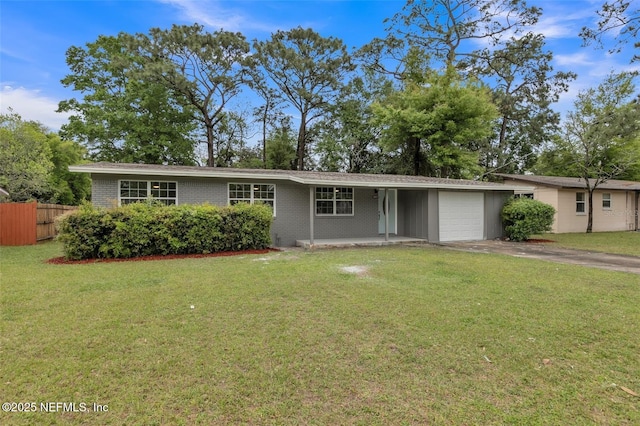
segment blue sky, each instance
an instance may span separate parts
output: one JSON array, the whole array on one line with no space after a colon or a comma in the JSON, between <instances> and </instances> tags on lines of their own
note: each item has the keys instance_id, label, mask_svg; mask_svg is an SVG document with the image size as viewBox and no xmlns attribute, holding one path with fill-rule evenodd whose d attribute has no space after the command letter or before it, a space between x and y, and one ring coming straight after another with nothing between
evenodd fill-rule
<instances>
[{"instance_id":1,"label":"blue sky","mask_svg":"<svg viewBox=\"0 0 640 426\"><path fill-rule=\"evenodd\" d=\"M66 115L55 113L59 101L80 96L72 91L63 87L60 81L69 71L65 61L65 52L71 45L80 46L96 40L99 35L115 35L120 32L145 33L152 27L168 28L173 24L192 24L197 21L211 31L219 29L242 32L248 40L267 40L273 31L290 29L297 26L310 27L324 36L334 36L342 39L349 48L362 46L373 38L385 36L383 20L401 10L405 1L387 0L248 1L198 0L88 0L64 1L0 0L0 111L5 114L9 106L26 119L39 121L56 131L66 120ZM605 51L581 46L581 41L577 36L582 26L592 24L596 18L595 12L604 1L598 0L530 0L529 3L543 8L543 15L535 30L546 35L548 48L555 53L553 65L556 70L572 70L580 75L555 108L559 111L566 111L579 91L597 85L612 70L640 70L640 64L630 65L631 45L621 54L612 56Z\"/></svg>"}]
</instances>

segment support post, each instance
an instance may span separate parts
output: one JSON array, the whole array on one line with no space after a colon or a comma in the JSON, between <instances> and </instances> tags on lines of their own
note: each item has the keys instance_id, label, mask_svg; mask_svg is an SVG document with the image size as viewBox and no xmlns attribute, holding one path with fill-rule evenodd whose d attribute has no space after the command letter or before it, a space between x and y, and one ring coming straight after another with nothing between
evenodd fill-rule
<instances>
[{"instance_id":1,"label":"support post","mask_svg":"<svg viewBox=\"0 0 640 426\"><path fill-rule=\"evenodd\" d=\"M388 194L389 196L389 191L386 187L384 190L384 200L383 207L385 218L385 242L389 241L389 202Z\"/></svg>"},{"instance_id":2,"label":"support post","mask_svg":"<svg viewBox=\"0 0 640 426\"><path fill-rule=\"evenodd\" d=\"M314 187L310 185L309 190L309 195L310 207L309 211L310 215L310 248L312 248L314 244Z\"/></svg>"}]
</instances>

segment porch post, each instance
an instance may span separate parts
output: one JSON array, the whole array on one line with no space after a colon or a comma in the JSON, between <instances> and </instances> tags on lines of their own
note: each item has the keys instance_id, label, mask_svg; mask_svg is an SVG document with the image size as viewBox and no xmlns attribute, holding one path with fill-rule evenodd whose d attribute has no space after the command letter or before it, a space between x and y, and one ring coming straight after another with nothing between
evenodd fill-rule
<instances>
[{"instance_id":1,"label":"porch post","mask_svg":"<svg viewBox=\"0 0 640 426\"><path fill-rule=\"evenodd\" d=\"M388 242L389 240L389 200L388 196L389 192L387 188L385 188L384 191L384 200L383 207L385 218L385 241Z\"/></svg>"},{"instance_id":2,"label":"porch post","mask_svg":"<svg viewBox=\"0 0 640 426\"><path fill-rule=\"evenodd\" d=\"M309 187L309 191L310 211L309 209L310 217L310 246L314 246L314 188L315 187L311 186Z\"/></svg>"}]
</instances>

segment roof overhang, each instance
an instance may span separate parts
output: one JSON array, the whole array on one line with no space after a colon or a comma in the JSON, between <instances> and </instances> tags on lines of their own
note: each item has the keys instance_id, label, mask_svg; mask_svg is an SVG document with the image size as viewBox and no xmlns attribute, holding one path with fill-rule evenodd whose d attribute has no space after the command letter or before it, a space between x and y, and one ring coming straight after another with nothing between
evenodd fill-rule
<instances>
[{"instance_id":1,"label":"roof overhang","mask_svg":"<svg viewBox=\"0 0 640 426\"><path fill-rule=\"evenodd\" d=\"M155 176L167 178L183 177L190 178L243 179L256 180L287 181L310 186L342 186L366 188L395 189L443 189L473 191L533 191L534 187L525 187L518 185L510 185L491 183L485 183L466 181L461 180L459 184L454 180L446 180L446 182L413 182L407 181L403 182L391 179L398 176L390 175L365 175L374 177L366 178L362 175L341 173L339 178L312 177L300 176L280 170L274 171L251 170L196 167L178 167L162 166L141 168L134 165L129 167L125 164L116 164L112 165L100 164L98 168L94 163L81 165L69 166L68 171L101 175L116 175ZM323 175L319 171L316 175Z\"/></svg>"}]
</instances>

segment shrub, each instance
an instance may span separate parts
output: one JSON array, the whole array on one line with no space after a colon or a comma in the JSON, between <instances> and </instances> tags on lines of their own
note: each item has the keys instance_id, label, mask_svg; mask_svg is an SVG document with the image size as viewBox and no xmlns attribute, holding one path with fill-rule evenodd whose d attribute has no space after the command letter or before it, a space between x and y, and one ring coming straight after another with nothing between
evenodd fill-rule
<instances>
[{"instance_id":1,"label":"shrub","mask_svg":"<svg viewBox=\"0 0 640 426\"><path fill-rule=\"evenodd\" d=\"M522 241L526 240L532 235L550 231L554 220L555 209L551 206L542 202L536 200L525 198L513 198L504 205L502 212L502 218L507 235L511 240L518 241Z\"/></svg>"},{"instance_id":2,"label":"shrub","mask_svg":"<svg viewBox=\"0 0 640 426\"><path fill-rule=\"evenodd\" d=\"M164 206L155 202L146 202L127 205L111 209L96 208L88 204L84 204L76 211L61 217L57 224L59 231L58 240L62 242L65 257L74 260L94 258L123 258L161 254L180 254L207 253L267 248L271 243L270 230L272 219L271 209L264 205L250 205L242 203L233 206L219 207L205 204L201 205Z\"/></svg>"}]
</instances>

